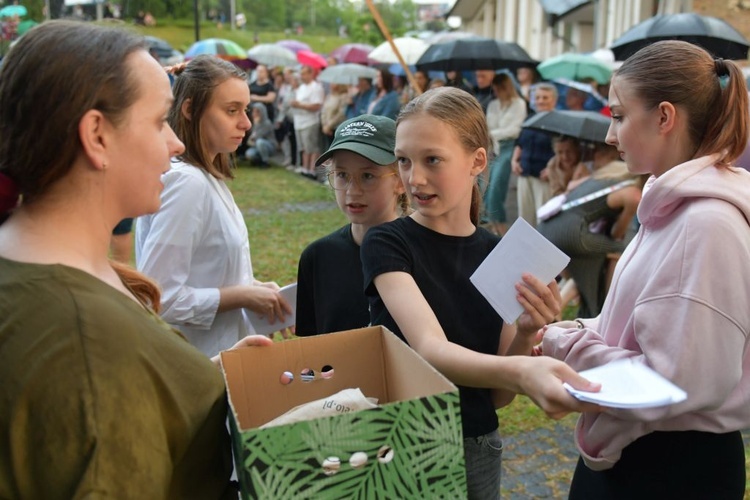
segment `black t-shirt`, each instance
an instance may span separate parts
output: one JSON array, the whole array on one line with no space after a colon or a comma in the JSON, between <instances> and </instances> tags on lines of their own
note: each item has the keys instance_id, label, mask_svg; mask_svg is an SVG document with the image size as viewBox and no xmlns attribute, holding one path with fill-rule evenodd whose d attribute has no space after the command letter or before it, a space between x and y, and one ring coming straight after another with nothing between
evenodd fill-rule
<instances>
[{"instance_id":1,"label":"black t-shirt","mask_svg":"<svg viewBox=\"0 0 750 500\"><path fill-rule=\"evenodd\" d=\"M497 354L503 322L501 318L471 282L469 278L498 242L498 237L480 227L469 237L447 236L428 229L407 217L371 228L365 236L361 250L365 289L370 305L371 324L385 326L405 340L403 335L386 308L375 287L374 280L378 275L395 271L409 273L430 305L449 341L475 351L493 355ZM490 389L459 387L464 437L477 437L496 430L498 425Z\"/></svg>"},{"instance_id":2,"label":"black t-shirt","mask_svg":"<svg viewBox=\"0 0 750 500\"><path fill-rule=\"evenodd\" d=\"M368 301L364 294L363 279L359 245L355 243L351 234L351 225L347 225L307 246L301 255L298 270L297 306L296 315L296 336L308 336L369 326L370 319Z\"/></svg>"},{"instance_id":3,"label":"black t-shirt","mask_svg":"<svg viewBox=\"0 0 750 500\"><path fill-rule=\"evenodd\" d=\"M260 84L256 82L251 83L249 86L251 94L261 96L265 96L272 92L277 92L272 82L269 81L264 84ZM268 117L272 122L274 119L275 111L273 102L269 103L262 103L266 106Z\"/></svg>"}]
</instances>

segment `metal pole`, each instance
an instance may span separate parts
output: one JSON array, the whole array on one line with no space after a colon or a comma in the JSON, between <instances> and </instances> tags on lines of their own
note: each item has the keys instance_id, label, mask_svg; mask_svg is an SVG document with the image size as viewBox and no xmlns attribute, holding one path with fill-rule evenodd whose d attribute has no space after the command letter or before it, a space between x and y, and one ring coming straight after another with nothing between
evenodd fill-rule
<instances>
[{"instance_id":1,"label":"metal pole","mask_svg":"<svg viewBox=\"0 0 750 500\"><path fill-rule=\"evenodd\" d=\"M390 31L384 22L377 8L372 0L366 0L366 3L370 12L384 37L385 37L404 71L408 81L411 86L415 91L416 95L420 95L422 92L417 84L413 74L403 58L400 52L394 42Z\"/></svg>"},{"instance_id":2,"label":"metal pole","mask_svg":"<svg viewBox=\"0 0 750 500\"><path fill-rule=\"evenodd\" d=\"M196 42L200 41L200 27L199 25L200 21L199 17L198 0L193 0L194 14L194 20L195 40Z\"/></svg>"}]
</instances>

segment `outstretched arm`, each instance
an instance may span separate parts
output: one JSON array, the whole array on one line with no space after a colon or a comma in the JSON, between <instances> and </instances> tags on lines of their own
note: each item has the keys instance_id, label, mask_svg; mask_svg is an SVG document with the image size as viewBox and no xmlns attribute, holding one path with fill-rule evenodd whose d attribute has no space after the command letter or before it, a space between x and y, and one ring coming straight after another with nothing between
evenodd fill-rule
<instances>
[{"instance_id":1,"label":"outstretched arm","mask_svg":"<svg viewBox=\"0 0 750 500\"><path fill-rule=\"evenodd\" d=\"M547 358L534 358L526 356L495 356L476 352L449 341L432 310L411 276L403 272L387 272L376 277L374 283L389 312L396 322L412 348L456 384L472 387L499 389L526 394L551 417L560 418L571 411L595 411L598 407L582 403L574 398L563 388L562 383L566 382L583 390L597 390L598 386L588 382L563 363Z\"/></svg>"}]
</instances>

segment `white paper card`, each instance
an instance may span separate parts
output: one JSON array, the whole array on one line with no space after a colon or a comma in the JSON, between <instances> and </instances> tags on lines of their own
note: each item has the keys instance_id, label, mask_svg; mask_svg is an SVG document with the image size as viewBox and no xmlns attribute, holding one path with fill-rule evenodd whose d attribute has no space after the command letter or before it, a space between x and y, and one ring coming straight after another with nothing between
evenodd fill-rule
<instances>
[{"instance_id":1,"label":"white paper card","mask_svg":"<svg viewBox=\"0 0 750 500\"><path fill-rule=\"evenodd\" d=\"M602 387L600 392L585 392L574 389L566 383L564 387L579 400L598 404L607 407L628 409L645 408L674 404L683 401L687 398L687 393L646 365L627 359L612 362L602 366L580 372L582 376L591 381L601 383Z\"/></svg>"},{"instance_id":2,"label":"white paper card","mask_svg":"<svg viewBox=\"0 0 750 500\"><path fill-rule=\"evenodd\" d=\"M523 219L519 217L506 234L470 277L471 281L503 319L506 323L514 323L523 312L523 306L518 302L515 284L522 281L522 273L529 273L546 283L551 282L567 265L571 259L545 238Z\"/></svg>"},{"instance_id":3,"label":"white paper card","mask_svg":"<svg viewBox=\"0 0 750 500\"><path fill-rule=\"evenodd\" d=\"M294 326L296 323L296 307L297 283L292 283L281 288L279 292L289 304L292 310L292 314L285 314L285 322L278 322L270 323L267 317L258 315L256 312L248 310L246 312L254 329L256 334L261 335L269 335L277 331Z\"/></svg>"}]
</instances>

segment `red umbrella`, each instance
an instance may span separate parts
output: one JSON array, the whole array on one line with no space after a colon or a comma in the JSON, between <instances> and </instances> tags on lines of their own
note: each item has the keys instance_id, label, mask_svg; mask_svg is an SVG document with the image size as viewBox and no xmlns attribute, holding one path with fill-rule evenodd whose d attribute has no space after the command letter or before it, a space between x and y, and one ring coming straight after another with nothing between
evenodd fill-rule
<instances>
[{"instance_id":1,"label":"red umbrella","mask_svg":"<svg viewBox=\"0 0 750 500\"><path fill-rule=\"evenodd\" d=\"M303 50L297 51L297 59L300 64L308 66L318 70L326 67L327 63L326 59L321 55L311 51Z\"/></svg>"},{"instance_id":2,"label":"red umbrella","mask_svg":"<svg viewBox=\"0 0 750 500\"><path fill-rule=\"evenodd\" d=\"M375 48L372 46L367 44L357 43L350 43L341 46L333 50L330 54L331 56L336 58L340 63L350 63L367 64L367 55Z\"/></svg>"}]
</instances>

